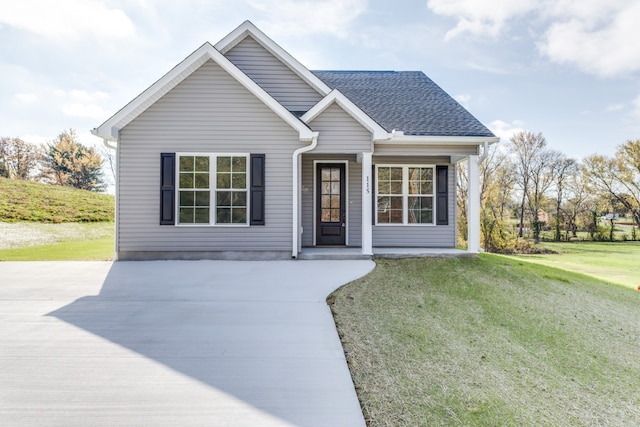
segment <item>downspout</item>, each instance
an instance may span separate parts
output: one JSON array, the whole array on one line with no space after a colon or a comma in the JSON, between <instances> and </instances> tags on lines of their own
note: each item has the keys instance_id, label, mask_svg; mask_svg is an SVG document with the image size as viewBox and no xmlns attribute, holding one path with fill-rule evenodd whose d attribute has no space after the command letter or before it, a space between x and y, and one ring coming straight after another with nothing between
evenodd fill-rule
<instances>
[{"instance_id":1,"label":"downspout","mask_svg":"<svg viewBox=\"0 0 640 427\"><path fill-rule=\"evenodd\" d=\"M114 143L110 143L109 139L103 138L103 145L108 149L114 150L116 154L115 175L114 180L115 190L115 205L114 210L115 214L114 219L114 260L117 261L118 255L118 242L119 230L118 211L117 207L118 203L119 188L118 175L119 163L117 160L117 151L118 146ZM95 132L94 135L99 136L95 134Z\"/></svg>"},{"instance_id":2,"label":"downspout","mask_svg":"<svg viewBox=\"0 0 640 427\"><path fill-rule=\"evenodd\" d=\"M292 178L293 176L292 183L292 214L292 258L296 259L298 255L298 251L300 231L299 202L300 200L299 188L300 190L301 177L299 174L299 162L301 154L307 152L314 150L317 146L319 132L313 132L312 140L310 145L298 149L294 151L292 159Z\"/></svg>"}]
</instances>

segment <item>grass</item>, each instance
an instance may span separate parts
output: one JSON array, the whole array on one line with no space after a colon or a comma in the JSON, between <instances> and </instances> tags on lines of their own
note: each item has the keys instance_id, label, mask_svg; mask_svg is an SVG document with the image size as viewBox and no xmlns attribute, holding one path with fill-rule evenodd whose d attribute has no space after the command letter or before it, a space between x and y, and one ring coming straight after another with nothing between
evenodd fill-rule
<instances>
[{"instance_id":1,"label":"grass","mask_svg":"<svg viewBox=\"0 0 640 427\"><path fill-rule=\"evenodd\" d=\"M54 223L71 222L89 222L112 221L114 216L114 196L66 187L10 179L0 178L0 221L7 222L29 221Z\"/></svg>"},{"instance_id":2,"label":"grass","mask_svg":"<svg viewBox=\"0 0 640 427\"><path fill-rule=\"evenodd\" d=\"M512 256L513 259L518 259L540 264L559 268L570 271L579 272L602 280L636 289L640 286L640 242L582 242L560 243L545 242L540 244L544 247L554 250L558 254L530 255L524 255Z\"/></svg>"},{"instance_id":3,"label":"grass","mask_svg":"<svg viewBox=\"0 0 640 427\"><path fill-rule=\"evenodd\" d=\"M79 260L86 261L95 261L112 260L114 251L114 242L113 237L104 237L93 240L76 240L66 241L54 244L0 250L0 261L75 261Z\"/></svg>"},{"instance_id":4,"label":"grass","mask_svg":"<svg viewBox=\"0 0 640 427\"><path fill-rule=\"evenodd\" d=\"M114 252L114 224L110 222L86 223L69 223L53 224L28 222L22 223L0 223L0 234L4 237L0 243L0 261L32 261L55 260L111 260Z\"/></svg>"},{"instance_id":5,"label":"grass","mask_svg":"<svg viewBox=\"0 0 640 427\"><path fill-rule=\"evenodd\" d=\"M336 291L329 300L346 353L354 382L369 426L507 425L566 426L599 425L640 425L640 359L637 354L640 319L640 293L623 287L611 286L583 275L494 255L483 254L477 259L432 259L380 260L372 273Z\"/></svg>"}]
</instances>

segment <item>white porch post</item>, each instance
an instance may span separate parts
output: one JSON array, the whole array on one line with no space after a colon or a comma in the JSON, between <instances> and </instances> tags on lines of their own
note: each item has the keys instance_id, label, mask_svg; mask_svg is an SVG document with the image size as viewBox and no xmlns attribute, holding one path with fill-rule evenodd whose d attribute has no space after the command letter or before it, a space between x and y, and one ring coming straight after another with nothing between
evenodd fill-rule
<instances>
[{"instance_id":1,"label":"white porch post","mask_svg":"<svg viewBox=\"0 0 640 427\"><path fill-rule=\"evenodd\" d=\"M363 152L361 165L362 167L362 241L361 243L363 255L373 255L372 246L372 200L373 194L372 181L372 153L367 153Z\"/></svg>"},{"instance_id":2,"label":"white porch post","mask_svg":"<svg viewBox=\"0 0 640 427\"><path fill-rule=\"evenodd\" d=\"M468 252L471 254L478 254L480 250L480 193L479 170L479 155L468 155L468 198L467 202L468 206Z\"/></svg>"}]
</instances>

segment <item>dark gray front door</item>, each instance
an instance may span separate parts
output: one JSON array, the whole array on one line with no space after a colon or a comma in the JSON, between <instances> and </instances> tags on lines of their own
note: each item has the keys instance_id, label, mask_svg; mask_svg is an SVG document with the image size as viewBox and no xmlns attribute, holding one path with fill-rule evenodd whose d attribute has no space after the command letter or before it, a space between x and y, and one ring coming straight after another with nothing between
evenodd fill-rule
<instances>
[{"instance_id":1,"label":"dark gray front door","mask_svg":"<svg viewBox=\"0 0 640 427\"><path fill-rule=\"evenodd\" d=\"M335 163L317 163L316 192L316 245L345 245L346 217L346 203L345 164Z\"/></svg>"}]
</instances>

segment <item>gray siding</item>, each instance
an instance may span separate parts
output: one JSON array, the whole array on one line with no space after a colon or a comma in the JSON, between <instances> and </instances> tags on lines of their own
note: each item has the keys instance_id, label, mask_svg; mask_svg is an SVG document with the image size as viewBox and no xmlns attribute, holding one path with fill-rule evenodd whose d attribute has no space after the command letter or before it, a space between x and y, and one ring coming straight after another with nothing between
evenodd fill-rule
<instances>
[{"instance_id":1,"label":"gray siding","mask_svg":"<svg viewBox=\"0 0 640 427\"><path fill-rule=\"evenodd\" d=\"M456 246L456 226L455 169L454 165L449 165L448 182L448 225L418 226L373 226L373 247L428 247L451 248ZM441 165L449 163L448 157L428 157L424 156L406 157L384 156L374 156L373 164L418 164Z\"/></svg>"},{"instance_id":2,"label":"gray siding","mask_svg":"<svg viewBox=\"0 0 640 427\"><path fill-rule=\"evenodd\" d=\"M395 155L430 156L451 156L458 155L462 156L478 154L478 145L438 145L424 144L420 145L398 144L389 144L379 143L375 145L375 155L386 155L390 156Z\"/></svg>"},{"instance_id":3,"label":"gray siding","mask_svg":"<svg viewBox=\"0 0 640 427\"><path fill-rule=\"evenodd\" d=\"M302 237L302 246L313 246L314 228L314 176L315 172L314 167L314 160L327 161L348 160L347 168L348 198L348 215L347 219L348 237L347 246L361 246L362 215L362 198L361 183L362 171L361 164L356 162L356 155L316 154L303 154L302 161L302 195L301 208L303 232Z\"/></svg>"},{"instance_id":4,"label":"gray siding","mask_svg":"<svg viewBox=\"0 0 640 427\"><path fill-rule=\"evenodd\" d=\"M306 112L321 99L321 95L288 67L275 57L252 38L248 36L225 54L227 58L272 96L291 111Z\"/></svg>"},{"instance_id":5,"label":"gray siding","mask_svg":"<svg viewBox=\"0 0 640 427\"><path fill-rule=\"evenodd\" d=\"M308 124L312 130L321 132L318 139L318 145L314 152L317 153L353 153L365 151L368 152L372 150L372 136L370 132L354 119L339 106L334 103L327 108L317 117Z\"/></svg>"},{"instance_id":6,"label":"gray siding","mask_svg":"<svg viewBox=\"0 0 640 427\"><path fill-rule=\"evenodd\" d=\"M153 251L283 251L290 250L292 242L291 230L292 154L294 149L300 146L297 133L266 106L212 61L208 61L176 87L120 131L119 146L119 181L117 215L119 235L117 251L122 252ZM222 226L159 226L159 202L160 152L247 153L266 153L266 183L265 226L226 227Z\"/></svg>"}]
</instances>

